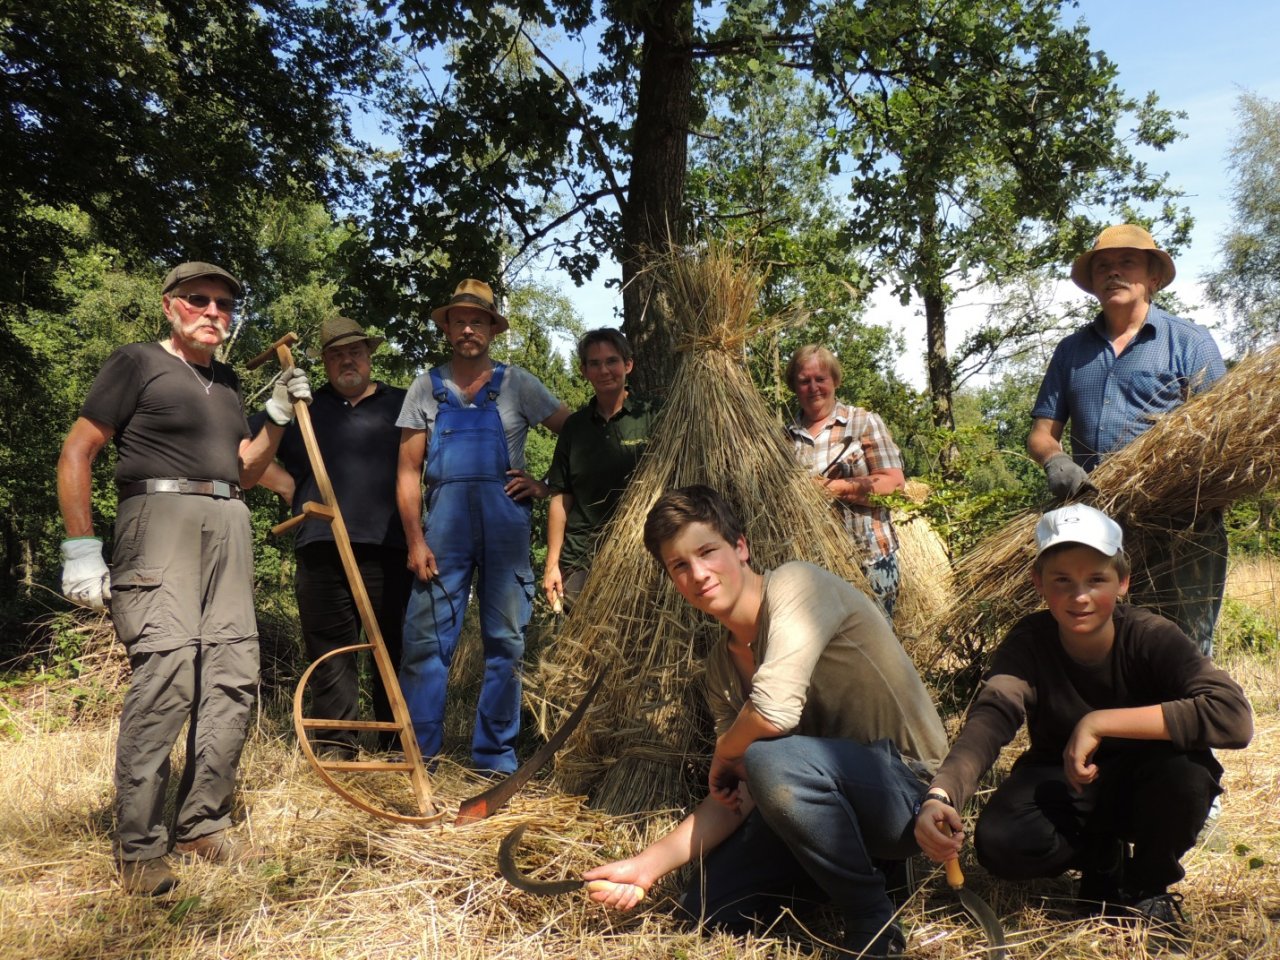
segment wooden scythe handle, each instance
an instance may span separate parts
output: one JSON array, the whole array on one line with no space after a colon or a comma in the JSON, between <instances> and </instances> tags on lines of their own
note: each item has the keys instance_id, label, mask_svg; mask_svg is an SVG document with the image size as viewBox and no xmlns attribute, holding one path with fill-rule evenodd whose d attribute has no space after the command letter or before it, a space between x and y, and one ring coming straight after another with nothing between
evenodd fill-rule
<instances>
[{"instance_id":1,"label":"wooden scythe handle","mask_svg":"<svg viewBox=\"0 0 1280 960\"><path fill-rule=\"evenodd\" d=\"M296 399L293 404L296 421L300 430L323 505L333 512L329 519L314 510L315 515L329 520L346 576L351 587L367 643L332 652L315 661L302 676L295 694L295 731L305 756L322 779L342 797L367 812L393 821L422 824L433 822L444 814L435 812L429 780L414 733L411 719L354 554L342 514L321 454L306 401ZM420 816L411 817L375 808L356 799L330 776L308 743L301 710L303 689L317 666L326 657L367 646L371 651L397 725L405 758L411 768L410 776ZM283 370L294 365L290 346L298 340L296 333L290 332L275 342L269 350L248 362L248 368L253 369L266 363L274 353Z\"/></svg>"}]
</instances>

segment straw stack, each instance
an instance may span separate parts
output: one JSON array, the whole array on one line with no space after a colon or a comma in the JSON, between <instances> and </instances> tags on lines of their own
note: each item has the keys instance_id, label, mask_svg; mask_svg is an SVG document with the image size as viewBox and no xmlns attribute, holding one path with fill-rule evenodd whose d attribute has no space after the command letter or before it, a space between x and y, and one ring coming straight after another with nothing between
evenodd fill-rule
<instances>
[{"instance_id":1,"label":"straw stack","mask_svg":"<svg viewBox=\"0 0 1280 960\"><path fill-rule=\"evenodd\" d=\"M895 608L894 622L895 630L918 662L933 662L941 651L936 645L936 624L953 609L956 600L950 556L944 542L923 514L894 510L892 521L900 544L897 553L901 580ZM923 504L930 491L929 485L917 480L908 480L905 494L918 504Z\"/></svg>"},{"instance_id":2,"label":"straw stack","mask_svg":"<svg viewBox=\"0 0 1280 960\"><path fill-rule=\"evenodd\" d=\"M1262 491L1280 475L1280 346L1243 359L1212 387L1156 420L1151 428L1129 444L1105 458L1089 477L1099 492L1089 501L1122 524L1134 570L1155 573L1167 562L1167 544L1196 517ZM940 632L978 658L1017 617L1040 606L1029 577L1033 556L1034 530L1040 511L1026 511L961 559L955 568L959 604L940 625Z\"/></svg>"},{"instance_id":3,"label":"straw stack","mask_svg":"<svg viewBox=\"0 0 1280 960\"><path fill-rule=\"evenodd\" d=\"M865 578L828 500L796 462L776 417L770 413L748 376L744 360L747 337L760 331L755 318L760 278L721 248L713 247L696 256L673 252L656 266L661 292L669 301L667 315L679 318L677 371L647 452L603 538L588 580L559 636L552 641L528 685L535 709L549 730L583 694L598 664L610 669L595 705L558 760L557 775L563 790L594 793L598 807L614 812L653 810L686 802L710 753L710 726L704 711L701 678L705 650L718 637L718 626L683 602L642 544L642 525L652 504L668 488L705 482L725 495L744 521L754 567L764 570L796 558L819 564L865 589Z\"/></svg>"}]
</instances>

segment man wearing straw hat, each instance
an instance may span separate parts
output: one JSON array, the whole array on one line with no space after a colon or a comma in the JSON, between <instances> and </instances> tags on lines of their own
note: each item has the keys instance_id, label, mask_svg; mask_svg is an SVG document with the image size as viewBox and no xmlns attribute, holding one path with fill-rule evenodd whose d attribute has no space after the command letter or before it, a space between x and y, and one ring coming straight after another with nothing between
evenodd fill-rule
<instances>
[{"instance_id":1,"label":"man wearing straw hat","mask_svg":"<svg viewBox=\"0 0 1280 960\"><path fill-rule=\"evenodd\" d=\"M403 620L413 576L407 568L407 550L395 498L400 431L396 424L407 391L372 379L372 355L385 339L368 333L352 319L336 316L321 325L319 349L308 352L323 361L328 383L317 390L309 412L316 439L352 544L353 551L388 654L398 669ZM360 642L361 621L329 523L309 522L299 527L295 542L295 590L305 648L313 661L333 650ZM310 681L313 717L356 721L359 713L359 664L354 654L324 660ZM283 466L265 474L262 483L281 495L298 516L305 502L322 500L300 429L291 424L281 442L277 458ZM356 746L354 732L317 730L318 751L338 759L354 759ZM394 721L381 679L374 670L371 693L375 720ZM393 733L379 735L378 747L391 750L399 742Z\"/></svg>"},{"instance_id":2,"label":"man wearing straw hat","mask_svg":"<svg viewBox=\"0 0 1280 960\"><path fill-rule=\"evenodd\" d=\"M129 656L132 677L122 710L115 759L115 845L122 885L131 893L160 896L178 884L166 853L227 863L253 855L248 846L230 836L234 782L258 681L259 647L253 600L252 536L242 488L254 485L271 461L298 399L310 400L308 379L294 367L281 373L266 407L270 423L251 440L236 372L213 355L227 337L243 286L228 271L211 263L189 262L173 268L163 282L161 303L171 334L160 342L128 344L114 351L99 372L61 450L57 471L59 503L68 536L63 542L63 592L76 603L100 610L109 602L114 627ZM91 502L93 461L109 441L117 446L116 480L119 498L111 569L103 561L101 540L94 536ZM187 728L185 768L178 789L175 834L172 838L164 814L171 750L185 724Z\"/></svg>"},{"instance_id":3,"label":"man wearing straw hat","mask_svg":"<svg viewBox=\"0 0 1280 960\"><path fill-rule=\"evenodd\" d=\"M1126 224L1107 227L1091 248L1072 263L1071 280L1100 301L1101 312L1092 322L1064 339L1054 352L1031 414L1034 420L1027 444L1031 456L1045 468L1050 492L1060 501L1077 495L1088 487L1088 475L1105 455L1125 446L1151 426L1156 417L1182 404L1192 394L1206 389L1225 374L1225 365L1211 334L1203 327L1167 313L1152 302L1153 294L1173 281L1176 269L1168 253L1158 248L1150 234L1139 226ZM1226 577L1227 541L1221 511L1213 510L1191 517L1169 518L1168 548L1152 554L1168 558L1134 589L1134 602L1157 610L1178 625L1209 656ZM1066 424L1070 421L1072 454L1065 453L1061 441Z\"/></svg>"},{"instance_id":4,"label":"man wearing straw hat","mask_svg":"<svg viewBox=\"0 0 1280 960\"><path fill-rule=\"evenodd\" d=\"M539 380L518 366L495 363L490 357L491 339L509 329L487 283L470 278L459 283L450 301L430 314L453 348L451 361L418 377L410 388L397 424L401 428L397 498L408 549L408 564L416 577L406 615L400 681L424 758L440 753L448 672L460 633L474 574L478 573L477 591L485 667L472 743L472 758L475 768L494 773L510 773L518 767L514 745L520 722L521 662L535 584L529 553L532 498L548 496L548 487L525 471L525 443L528 430L539 423L558 434L570 412ZM421 485L426 465L427 517L423 527Z\"/></svg>"}]
</instances>

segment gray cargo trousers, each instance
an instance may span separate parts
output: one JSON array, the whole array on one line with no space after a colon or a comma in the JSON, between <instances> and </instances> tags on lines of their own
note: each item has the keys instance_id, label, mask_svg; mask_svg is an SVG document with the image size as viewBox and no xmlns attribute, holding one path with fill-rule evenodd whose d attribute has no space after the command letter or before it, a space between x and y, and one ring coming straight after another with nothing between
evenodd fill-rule
<instances>
[{"instance_id":1,"label":"gray cargo trousers","mask_svg":"<svg viewBox=\"0 0 1280 960\"><path fill-rule=\"evenodd\" d=\"M118 511L112 570L112 620L129 656L133 676L122 713L116 751L115 778L116 856L124 862L163 856L174 841L197 839L230 826L234 783L258 682L259 656L252 592L253 559L248 509L243 502L177 494L153 494L122 500ZM185 764L178 787L176 825L173 838L162 816L171 768L170 754L185 723L187 727Z\"/></svg>"}]
</instances>

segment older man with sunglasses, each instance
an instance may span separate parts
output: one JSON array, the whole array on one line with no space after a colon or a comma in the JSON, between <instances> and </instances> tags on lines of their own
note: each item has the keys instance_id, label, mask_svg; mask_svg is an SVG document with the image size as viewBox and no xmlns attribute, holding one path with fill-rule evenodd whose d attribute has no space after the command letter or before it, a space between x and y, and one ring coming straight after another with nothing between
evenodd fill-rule
<instances>
[{"instance_id":1,"label":"older man with sunglasses","mask_svg":"<svg viewBox=\"0 0 1280 960\"><path fill-rule=\"evenodd\" d=\"M64 443L57 470L59 500L67 535L63 543L63 592L76 603L99 610L109 602L113 624L129 656L133 679L123 707L115 761L115 850L123 885L128 892L159 896L177 885L167 853L225 863L244 858L248 849L229 835L234 781L258 678L258 641L252 591L253 563L249 516L242 489L254 485L273 457L297 400L311 400L306 376L292 367L281 374L265 407L271 423L251 440L237 375L213 355L227 337L242 285L231 273L214 264L190 261L172 269L163 283L161 305L170 326L168 338L118 347L100 370ZM106 443L114 441L118 503L111 569L104 562L102 540L93 535L92 465ZM185 766L178 791L175 835L171 838L164 814L172 748L185 723L188 727Z\"/></svg>"}]
</instances>

